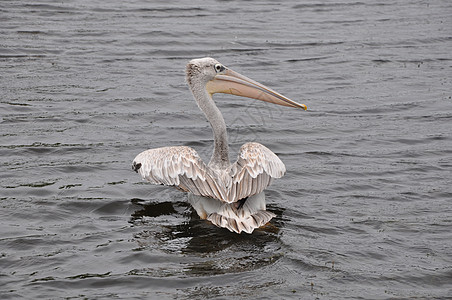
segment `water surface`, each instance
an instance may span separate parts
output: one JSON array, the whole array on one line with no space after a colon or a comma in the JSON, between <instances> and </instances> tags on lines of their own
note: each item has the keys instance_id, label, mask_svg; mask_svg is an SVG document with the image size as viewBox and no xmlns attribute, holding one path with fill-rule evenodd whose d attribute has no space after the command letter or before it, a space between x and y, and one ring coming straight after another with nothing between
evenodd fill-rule
<instances>
[{"instance_id":1,"label":"water surface","mask_svg":"<svg viewBox=\"0 0 452 300\"><path fill-rule=\"evenodd\" d=\"M165 1L76 1L69 3L51 0L34 2L13 1L0 3L0 137L0 298L124 298L197 299L201 298L322 299L444 299L452 295L452 127L452 18L452 5L449 1L337 2L327 1L301 2L231 1L176 3ZM184 81L184 66L191 58L209 56L309 107L307 112L225 95L214 96L228 124L230 145L234 154L244 142L259 141L277 153L287 166L287 174L266 191L269 209L277 215L268 226L249 235L236 235L199 219L187 203L186 195L174 189L146 184L131 169L131 160L144 149L172 145L189 145L207 160L212 152L212 134L208 123L198 109Z\"/></svg>"}]
</instances>

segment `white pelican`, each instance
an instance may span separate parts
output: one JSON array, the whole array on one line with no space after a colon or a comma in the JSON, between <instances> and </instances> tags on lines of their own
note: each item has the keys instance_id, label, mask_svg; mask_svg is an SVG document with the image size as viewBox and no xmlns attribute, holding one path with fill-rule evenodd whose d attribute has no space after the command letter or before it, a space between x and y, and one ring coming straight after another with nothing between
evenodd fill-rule
<instances>
[{"instance_id":1,"label":"white pelican","mask_svg":"<svg viewBox=\"0 0 452 300\"><path fill-rule=\"evenodd\" d=\"M306 109L306 105L297 103L261 84L246 77L226 67L213 58L191 59L186 68L186 79L199 108L203 111L212 128L214 137L214 151L209 163L205 164L194 149L186 146L174 146L147 150L137 155L133 162L133 169L140 174L143 178L151 183L172 186L189 193L187 198L202 220L206 219L216 225L237 233L245 232L252 233L254 229L264 225L276 215L266 210L265 196L263 190L270 185L273 178L279 178L283 176L286 170L284 164L274 153L264 146L258 143L252 142L244 144L240 150L237 161L231 164L229 160L229 155L226 125L222 115L212 99L213 93L223 93L252 98L280 105Z\"/></svg>"}]
</instances>

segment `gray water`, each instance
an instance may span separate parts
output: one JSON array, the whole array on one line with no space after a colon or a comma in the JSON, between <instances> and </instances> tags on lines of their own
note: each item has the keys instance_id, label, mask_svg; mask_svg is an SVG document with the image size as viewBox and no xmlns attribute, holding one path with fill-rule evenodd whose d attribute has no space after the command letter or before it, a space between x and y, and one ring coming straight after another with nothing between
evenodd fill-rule
<instances>
[{"instance_id":1,"label":"gray water","mask_svg":"<svg viewBox=\"0 0 452 300\"><path fill-rule=\"evenodd\" d=\"M452 296L452 5L451 1L311 1L307 2L243 1L179 1L45 1L0 1L0 299L28 298L109 299L209 299L213 298L284 299L441 299ZM145 149L171 145L187 145L195 148L206 161L212 150L212 132L185 84L184 67L191 58L211 56L228 66L309 107L307 112L227 95L214 96L228 124L230 145L234 154L244 142L257 141L269 147L286 163L287 173L266 190L268 209L277 215L268 226L251 234L236 235L199 219L187 203L186 195L175 189L145 184L131 169L132 158Z\"/></svg>"}]
</instances>

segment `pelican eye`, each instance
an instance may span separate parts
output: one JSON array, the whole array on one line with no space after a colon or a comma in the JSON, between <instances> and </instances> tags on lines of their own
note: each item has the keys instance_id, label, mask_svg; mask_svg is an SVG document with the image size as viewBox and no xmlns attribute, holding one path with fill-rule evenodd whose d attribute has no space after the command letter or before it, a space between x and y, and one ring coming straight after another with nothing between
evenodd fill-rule
<instances>
[{"instance_id":1,"label":"pelican eye","mask_svg":"<svg viewBox=\"0 0 452 300\"><path fill-rule=\"evenodd\" d=\"M215 64L214 68L217 73L221 72L225 70L225 67L223 65L219 64Z\"/></svg>"}]
</instances>

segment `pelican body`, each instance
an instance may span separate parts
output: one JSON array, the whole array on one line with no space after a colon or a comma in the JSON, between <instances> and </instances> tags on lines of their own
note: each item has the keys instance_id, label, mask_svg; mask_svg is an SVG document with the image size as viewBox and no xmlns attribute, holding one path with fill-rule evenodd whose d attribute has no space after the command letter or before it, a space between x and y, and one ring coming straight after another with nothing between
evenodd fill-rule
<instances>
[{"instance_id":1,"label":"pelican body","mask_svg":"<svg viewBox=\"0 0 452 300\"><path fill-rule=\"evenodd\" d=\"M209 163L205 164L194 149L186 146L177 146L165 147L147 150L137 155L133 162L133 169L141 175L143 179L153 184L160 184L175 187L188 193L188 200L201 219L206 219L219 227L226 228L233 232L239 233L243 232L250 233L255 229L264 225L276 215L266 210L264 189L270 185L273 178L279 178L283 176L286 170L282 161L271 151L266 147L258 143L250 142L245 144L241 147L236 163L229 162L229 150L226 125L223 117L212 98L213 93L223 93L256 99L284 106L306 109L306 105L297 103L265 86L238 73L226 67L214 59L209 57L190 60L186 68L186 80L195 99L200 109L204 113L212 128L214 137L214 151Z\"/></svg>"}]
</instances>

